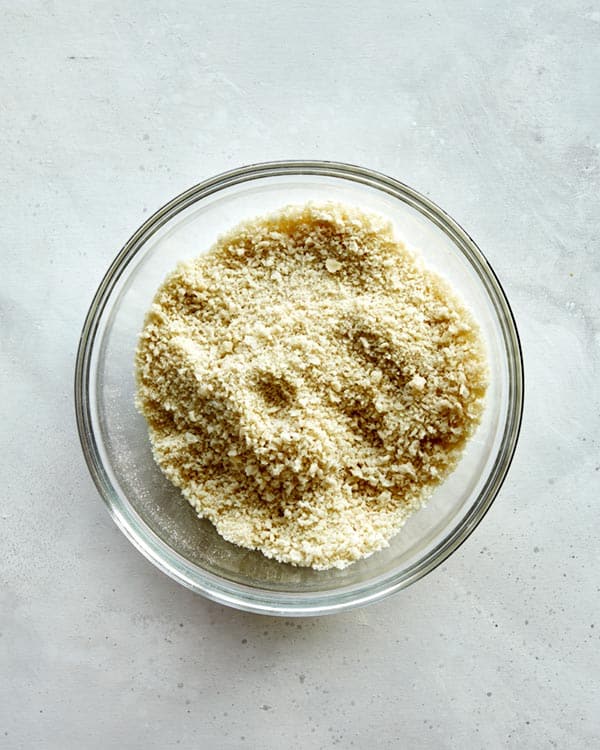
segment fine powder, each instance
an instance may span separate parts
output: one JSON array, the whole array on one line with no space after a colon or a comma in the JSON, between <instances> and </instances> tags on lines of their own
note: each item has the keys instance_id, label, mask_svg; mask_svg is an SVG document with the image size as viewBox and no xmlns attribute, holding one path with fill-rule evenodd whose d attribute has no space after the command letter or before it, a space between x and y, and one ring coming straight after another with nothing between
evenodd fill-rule
<instances>
[{"instance_id":1,"label":"fine powder","mask_svg":"<svg viewBox=\"0 0 600 750\"><path fill-rule=\"evenodd\" d=\"M446 283L429 270L394 236L391 224L381 216L338 204L292 206L245 223L219 239L208 253L179 265L158 290L142 331L136 356L138 410L146 417L155 460L169 480L176 485L202 518L208 518L226 540L284 562L320 569L341 568L382 548L454 467L482 415L487 369L479 328Z\"/></svg>"}]
</instances>

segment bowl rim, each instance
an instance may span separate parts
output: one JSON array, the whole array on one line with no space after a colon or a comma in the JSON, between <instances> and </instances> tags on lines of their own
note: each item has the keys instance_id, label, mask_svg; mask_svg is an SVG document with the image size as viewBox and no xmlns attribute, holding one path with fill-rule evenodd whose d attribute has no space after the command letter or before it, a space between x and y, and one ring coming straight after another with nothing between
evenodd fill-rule
<instances>
[{"instance_id":1,"label":"bowl rim","mask_svg":"<svg viewBox=\"0 0 600 750\"><path fill-rule=\"evenodd\" d=\"M420 579L446 560L472 533L490 508L504 481L516 450L523 415L524 377L522 349L513 313L498 277L473 239L456 221L427 197L400 181L368 168L340 162L315 160L291 160L255 163L222 173L196 184L171 200L151 215L127 241L107 270L92 300L81 332L76 359L74 386L75 413L80 442L90 474L115 523L135 547L153 564L176 581L218 603L254 613L284 616L312 616L339 612L380 600ZM508 371L508 407L501 443L493 465L482 488L463 517L447 531L443 539L407 568L342 588L323 592L297 593L276 592L227 580L205 570L183 558L153 532L130 505L125 505L109 479L96 443L90 409L90 370L98 328L111 293L125 269L151 236L182 210L215 193L251 180L280 176L304 176L308 175L339 178L376 188L412 206L450 237L477 273L494 307L502 333Z\"/></svg>"}]
</instances>

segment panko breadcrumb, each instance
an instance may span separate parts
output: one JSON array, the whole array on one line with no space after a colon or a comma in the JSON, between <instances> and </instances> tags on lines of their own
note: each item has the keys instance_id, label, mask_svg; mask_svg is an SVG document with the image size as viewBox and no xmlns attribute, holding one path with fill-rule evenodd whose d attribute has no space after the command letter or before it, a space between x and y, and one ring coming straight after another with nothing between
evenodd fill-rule
<instances>
[{"instance_id":1,"label":"panko breadcrumb","mask_svg":"<svg viewBox=\"0 0 600 750\"><path fill-rule=\"evenodd\" d=\"M482 413L487 371L481 335L475 321L443 280L425 267L394 235L392 225L381 216L338 204L293 206L242 224L220 238L207 254L180 265L161 286L148 313L136 353L137 407L147 419L155 460L168 479L176 485L202 518L208 518L226 540L287 563L319 569L340 568L383 548L455 466Z\"/></svg>"}]
</instances>

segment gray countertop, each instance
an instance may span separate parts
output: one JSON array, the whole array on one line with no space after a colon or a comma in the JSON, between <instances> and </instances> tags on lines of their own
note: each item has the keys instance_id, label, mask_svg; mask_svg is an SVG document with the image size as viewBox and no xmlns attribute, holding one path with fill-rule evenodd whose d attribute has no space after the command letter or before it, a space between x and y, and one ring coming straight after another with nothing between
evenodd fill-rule
<instances>
[{"instance_id":1,"label":"gray countertop","mask_svg":"<svg viewBox=\"0 0 600 750\"><path fill-rule=\"evenodd\" d=\"M264 2L48 2L25 0L0 8L2 193L0 297L2 428L0 643L0 746L8 748L332 748L594 748L600 735L599 561L600 407L599 366L600 12L591 2L533 3ZM371 607L328 618L287 621L228 611L181 588L147 563L113 525L88 475L76 436L71 383L79 332L92 295L119 247L148 215L177 193L208 176L246 163L284 158L323 158L357 163L391 174L431 197L467 228L494 266L513 306L524 345L527 402L520 444L508 480L482 525L446 563L410 589Z\"/></svg>"}]
</instances>

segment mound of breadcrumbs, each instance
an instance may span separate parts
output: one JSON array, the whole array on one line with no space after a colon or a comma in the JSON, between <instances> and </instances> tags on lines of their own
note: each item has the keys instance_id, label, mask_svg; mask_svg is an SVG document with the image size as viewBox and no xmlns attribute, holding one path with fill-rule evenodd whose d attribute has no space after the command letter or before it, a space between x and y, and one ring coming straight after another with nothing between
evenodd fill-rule
<instances>
[{"instance_id":1,"label":"mound of breadcrumbs","mask_svg":"<svg viewBox=\"0 0 600 750\"><path fill-rule=\"evenodd\" d=\"M225 539L283 562L319 569L341 568L384 547L457 462L482 413L487 373L480 332L471 316L444 281L424 267L394 236L391 224L379 216L337 204L307 204L244 223L219 239L209 252L179 266L160 287L145 321L136 356L137 406L147 420L155 461L202 517L210 520Z\"/></svg>"}]
</instances>

